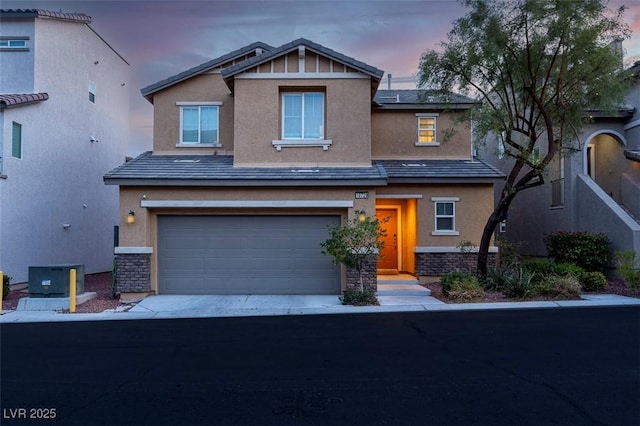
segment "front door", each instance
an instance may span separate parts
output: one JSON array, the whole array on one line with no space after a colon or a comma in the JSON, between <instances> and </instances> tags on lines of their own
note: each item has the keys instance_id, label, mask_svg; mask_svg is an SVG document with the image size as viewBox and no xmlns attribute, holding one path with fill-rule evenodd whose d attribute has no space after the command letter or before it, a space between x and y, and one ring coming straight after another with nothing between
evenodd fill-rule
<instances>
[{"instance_id":1,"label":"front door","mask_svg":"<svg viewBox=\"0 0 640 426\"><path fill-rule=\"evenodd\" d=\"M383 237L384 247L381 252L381 256L378 260L378 273L397 274L398 272L398 241L397 210L393 209L376 209L376 218L379 220L389 218L387 222L382 224L383 229L386 231L386 236Z\"/></svg>"}]
</instances>

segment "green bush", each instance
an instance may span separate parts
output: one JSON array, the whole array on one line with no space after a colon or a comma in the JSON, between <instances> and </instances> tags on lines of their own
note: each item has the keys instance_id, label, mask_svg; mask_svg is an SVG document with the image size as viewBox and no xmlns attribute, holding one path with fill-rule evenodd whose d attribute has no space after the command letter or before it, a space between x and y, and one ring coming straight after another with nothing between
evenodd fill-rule
<instances>
[{"instance_id":1,"label":"green bush","mask_svg":"<svg viewBox=\"0 0 640 426\"><path fill-rule=\"evenodd\" d=\"M2 300L4 300L8 297L10 290L10 284L9 284L12 277L8 275L4 274L3 277L3 284L2 282L3 287L2 296Z\"/></svg>"},{"instance_id":2,"label":"green bush","mask_svg":"<svg viewBox=\"0 0 640 426\"><path fill-rule=\"evenodd\" d=\"M607 236L602 233L576 232L555 232L544 235L544 242L550 256L554 258L557 263L573 263L578 265L588 271L603 271L605 266L609 263L609 259L610 255L609 250L610 242Z\"/></svg>"},{"instance_id":3,"label":"green bush","mask_svg":"<svg viewBox=\"0 0 640 426\"><path fill-rule=\"evenodd\" d=\"M571 276L575 278L581 283L583 276L585 273L585 269L573 263L556 263L555 266L554 271L556 275L565 276Z\"/></svg>"},{"instance_id":4,"label":"green bush","mask_svg":"<svg viewBox=\"0 0 640 426\"><path fill-rule=\"evenodd\" d=\"M448 291L448 297L452 299L463 301L470 301L478 299L484 297L484 291L482 287L479 283L476 277L472 277L473 279L461 281L454 281Z\"/></svg>"},{"instance_id":5,"label":"green bush","mask_svg":"<svg viewBox=\"0 0 640 426\"><path fill-rule=\"evenodd\" d=\"M606 278L603 273L599 272L585 272L582 276L580 283L584 291L601 291L606 288L607 282Z\"/></svg>"},{"instance_id":6,"label":"green bush","mask_svg":"<svg viewBox=\"0 0 640 426\"><path fill-rule=\"evenodd\" d=\"M507 297L520 298L527 298L535 295L535 286L534 282L535 274L522 267L514 268L510 274L505 274L504 279L504 285L502 291Z\"/></svg>"},{"instance_id":7,"label":"green bush","mask_svg":"<svg viewBox=\"0 0 640 426\"><path fill-rule=\"evenodd\" d=\"M618 251L616 255L617 266L620 273L623 277L627 285L637 292L640 290L640 257L638 257L634 251Z\"/></svg>"},{"instance_id":8,"label":"green bush","mask_svg":"<svg viewBox=\"0 0 640 426\"><path fill-rule=\"evenodd\" d=\"M343 305L366 306L379 305L379 303L375 292L367 289L361 291L356 289L352 289L348 290L345 290L340 298L339 298Z\"/></svg>"},{"instance_id":9,"label":"green bush","mask_svg":"<svg viewBox=\"0 0 640 426\"><path fill-rule=\"evenodd\" d=\"M466 271L455 270L448 273L441 278L441 283L443 294L448 297L451 290L456 283L465 283L467 282L474 283L480 287L478 280L476 276Z\"/></svg>"},{"instance_id":10,"label":"green bush","mask_svg":"<svg viewBox=\"0 0 640 426\"><path fill-rule=\"evenodd\" d=\"M542 279L547 276L556 274L556 264L550 260L544 259L527 259L523 261L522 266L523 268L531 273L535 274L537 280Z\"/></svg>"},{"instance_id":11,"label":"green bush","mask_svg":"<svg viewBox=\"0 0 640 426\"><path fill-rule=\"evenodd\" d=\"M557 275L552 275L545 278L545 280L537 285L535 289L538 294L544 296L557 299L571 299L578 298L581 292L581 287L579 282L575 277L568 275L563 276Z\"/></svg>"}]
</instances>

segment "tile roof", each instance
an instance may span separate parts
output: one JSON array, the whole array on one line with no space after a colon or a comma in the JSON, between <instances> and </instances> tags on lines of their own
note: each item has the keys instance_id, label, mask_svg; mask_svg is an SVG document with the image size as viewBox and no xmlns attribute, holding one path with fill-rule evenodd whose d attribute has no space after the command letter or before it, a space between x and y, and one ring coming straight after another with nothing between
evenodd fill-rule
<instances>
[{"instance_id":1,"label":"tile roof","mask_svg":"<svg viewBox=\"0 0 640 426\"><path fill-rule=\"evenodd\" d=\"M47 18L59 20L83 23L91 23L91 16L81 13L76 12L72 13L58 12L40 9L0 9L0 19L13 18Z\"/></svg>"},{"instance_id":2,"label":"tile roof","mask_svg":"<svg viewBox=\"0 0 640 426\"><path fill-rule=\"evenodd\" d=\"M225 69L221 72L225 80L232 76L251 68L256 65L270 60L285 53L295 50L300 46L304 46L311 50L329 57L354 68L379 80L383 77L384 71L348 56L340 53L304 38L300 38L268 51L262 55L254 57Z\"/></svg>"},{"instance_id":3,"label":"tile roof","mask_svg":"<svg viewBox=\"0 0 640 426\"><path fill-rule=\"evenodd\" d=\"M476 180L481 179L501 179L505 177L503 172L491 165L479 159L469 160L436 160L432 159L426 160L406 159L408 160L375 160L373 163L383 167L387 174L390 181L399 180L407 180L420 181L472 179Z\"/></svg>"},{"instance_id":4,"label":"tile roof","mask_svg":"<svg viewBox=\"0 0 640 426\"><path fill-rule=\"evenodd\" d=\"M376 160L371 167L233 167L233 156L227 155L153 155L149 151L105 174L104 179L107 184L123 185L192 186L312 186L329 185L334 186L359 184L384 185L393 180L432 181L473 179L482 181L503 178L504 174L497 169L480 160L469 161L461 160Z\"/></svg>"},{"instance_id":5,"label":"tile roof","mask_svg":"<svg viewBox=\"0 0 640 426\"><path fill-rule=\"evenodd\" d=\"M254 42L254 43L233 51L189 69L185 71L152 84L142 89L141 90L142 95L149 99L149 96L157 91L194 76L220 65L233 59L251 52L258 48L265 50L271 50L273 47L261 42Z\"/></svg>"},{"instance_id":6,"label":"tile roof","mask_svg":"<svg viewBox=\"0 0 640 426\"><path fill-rule=\"evenodd\" d=\"M388 108L406 108L407 106L426 105L449 108L455 107L460 108L469 108L478 102L468 97L454 93L444 94L433 91L419 90L378 90L373 101L380 106Z\"/></svg>"},{"instance_id":7,"label":"tile roof","mask_svg":"<svg viewBox=\"0 0 640 426\"><path fill-rule=\"evenodd\" d=\"M46 101L49 97L47 93L31 93L29 94L0 94L0 109L10 108L24 105L37 102Z\"/></svg>"},{"instance_id":8,"label":"tile roof","mask_svg":"<svg viewBox=\"0 0 640 426\"><path fill-rule=\"evenodd\" d=\"M350 185L355 183L384 184L386 180L385 170L376 165L369 167L233 167L233 156L225 155L153 155L149 151L105 174L104 179L107 184L137 185L220 186L237 186L326 185L328 180L333 185Z\"/></svg>"},{"instance_id":9,"label":"tile roof","mask_svg":"<svg viewBox=\"0 0 640 426\"><path fill-rule=\"evenodd\" d=\"M640 162L640 150L625 150L624 153L625 157L630 160L638 162Z\"/></svg>"}]
</instances>

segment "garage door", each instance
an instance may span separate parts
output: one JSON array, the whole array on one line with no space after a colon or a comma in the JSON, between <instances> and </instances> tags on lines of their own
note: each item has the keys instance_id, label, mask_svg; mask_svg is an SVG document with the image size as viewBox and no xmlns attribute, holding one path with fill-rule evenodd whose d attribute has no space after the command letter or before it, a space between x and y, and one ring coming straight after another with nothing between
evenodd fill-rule
<instances>
[{"instance_id":1,"label":"garage door","mask_svg":"<svg viewBox=\"0 0 640 426\"><path fill-rule=\"evenodd\" d=\"M331 257L322 254L320 244L328 238L328 224L339 224L340 218L336 216L158 216L158 272L159 292L166 294L340 294L340 268L333 265Z\"/></svg>"}]
</instances>

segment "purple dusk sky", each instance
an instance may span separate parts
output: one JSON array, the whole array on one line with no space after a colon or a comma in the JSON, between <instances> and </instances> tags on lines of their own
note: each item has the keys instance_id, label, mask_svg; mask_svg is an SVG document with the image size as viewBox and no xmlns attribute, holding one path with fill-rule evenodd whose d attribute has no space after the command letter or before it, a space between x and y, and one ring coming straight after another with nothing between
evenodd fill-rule
<instances>
[{"instance_id":1,"label":"purple dusk sky","mask_svg":"<svg viewBox=\"0 0 640 426\"><path fill-rule=\"evenodd\" d=\"M420 56L425 50L437 48L437 44L445 39L453 21L465 13L464 6L453 0L299 1L225 1L211 0L189 1L56 1L0 0L0 7L4 9L19 8L35 8L67 12L81 12L92 16L91 26L131 64L131 134L129 144L129 155L136 155L151 148L152 130L152 107L140 94L139 89L256 41L261 41L276 46L303 37L374 66L396 77L408 77L416 74ZM626 3L625 20L633 31L632 39L625 41L625 62L628 66L640 58L640 0L610 0L611 9ZM407 88L407 84L397 84L392 87Z\"/></svg>"}]
</instances>

